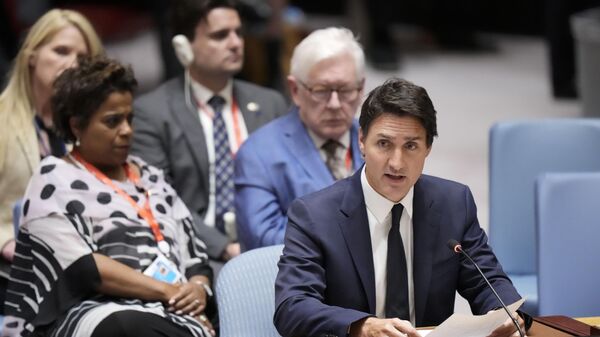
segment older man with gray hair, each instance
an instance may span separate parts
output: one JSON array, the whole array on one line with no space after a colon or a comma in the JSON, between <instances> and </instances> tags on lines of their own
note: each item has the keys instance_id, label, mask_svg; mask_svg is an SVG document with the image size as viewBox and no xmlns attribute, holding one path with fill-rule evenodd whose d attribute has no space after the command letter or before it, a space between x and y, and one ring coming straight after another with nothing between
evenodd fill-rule
<instances>
[{"instance_id":1,"label":"older man with gray hair","mask_svg":"<svg viewBox=\"0 0 600 337\"><path fill-rule=\"evenodd\" d=\"M272 121L253 133L238 151L235 161L235 206L238 224L238 235L243 250L283 243L287 217L287 208L294 199L333 184L336 180L347 177L357 170L363 163L358 144L358 127L355 116L364 88L364 52L352 32L344 28L327 28L314 31L295 48L291 61L291 72L287 80L294 106L288 114Z\"/></svg>"}]
</instances>

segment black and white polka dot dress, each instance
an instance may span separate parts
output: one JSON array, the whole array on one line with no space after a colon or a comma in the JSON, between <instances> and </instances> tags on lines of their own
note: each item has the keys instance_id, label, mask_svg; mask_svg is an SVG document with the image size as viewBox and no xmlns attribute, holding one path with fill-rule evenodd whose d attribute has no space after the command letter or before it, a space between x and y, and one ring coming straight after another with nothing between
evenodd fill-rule
<instances>
[{"instance_id":1,"label":"black and white polka dot dress","mask_svg":"<svg viewBox=\"0 0 600 337\"><path fill-rule=\"evenodd\" d=\"M23 202L21 223L5 306L5 324L3 336L28 336L38 327L49 330L48 336L90 336L96 326L111 313L122 310L134 310L155 313L187 328L192 336L210 336L193 317L170 314L162 303L111 297L99 294L94 291L101 281L91 253L100 253L142 272L154 259L158 251L155 239L150 227L127 201L85 169L55 157L47 157L41 163L38 171L31 179ZM165 238L171 247L171 258L187 278L196 275L211 275L204 243L195 236L190 213L171 187L165 182L162 171L148 165L139 158L130 155L129 161L141 168L140 184L150 192L151 208ZM129 182L114 182L143 207L145 200L145 191Z\"/></svg>"}]
</instances>

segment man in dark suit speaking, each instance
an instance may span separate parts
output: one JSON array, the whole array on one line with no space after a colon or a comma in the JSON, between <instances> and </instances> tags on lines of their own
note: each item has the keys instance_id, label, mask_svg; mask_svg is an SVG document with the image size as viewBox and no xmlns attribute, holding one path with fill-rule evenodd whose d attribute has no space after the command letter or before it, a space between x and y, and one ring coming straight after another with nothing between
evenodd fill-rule
<instances>
[{"instance_id":1,"label":"man in dark suit speaking","mask_svg":"<svg viewBox=\"0 0 600 337\"><path fill-rule=\"evenodd\" d=\"M487 243L487 237L478 222L473 197L467 186L421 173L437 132L436 113L426 90L405 80L391 79L371 92L362 107L360 119L359 145L366 164L352 176L318 192L298 199L291 203L283 253L276 282L276 307L274 322L282 336L419 336L414 327L439 325L453 313L456 290L468 301L474 314L483 314L501 306L475 269L447 247L448 239L457 239L480 266L505 303L511 303L521 299ZM518 336L515 326L508 321L493 332L492 336Z\"/></svg>"}]
</instances>

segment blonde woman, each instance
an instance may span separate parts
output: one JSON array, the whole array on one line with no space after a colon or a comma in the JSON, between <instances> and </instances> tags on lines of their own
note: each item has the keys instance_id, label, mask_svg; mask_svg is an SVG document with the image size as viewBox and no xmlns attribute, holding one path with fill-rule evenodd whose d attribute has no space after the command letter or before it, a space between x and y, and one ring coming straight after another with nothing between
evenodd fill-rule
<instances>
[{"instance_id":1,"label":"blonde woman","mask_svg":"<svg viewBox=\"0 0 600 337\"><path fill-rule=\"evenodd\" d=\"M53 81L62 71L76 64L77 55L84 54L95 55L103 53L103 48L97 34L87 19L76 11L55 9L42 16L30 29L14 61L6 89L0 95L0 188L0 244L1 254L0 263L5 264L10 263L13 258L15 244L12 225L12 209L15 202L22 197L29 180L42 158L51 154L62 156L66 151L63 143L52 131L52 112L50 108L50 101Z\"/></svg>"}]
</instances>

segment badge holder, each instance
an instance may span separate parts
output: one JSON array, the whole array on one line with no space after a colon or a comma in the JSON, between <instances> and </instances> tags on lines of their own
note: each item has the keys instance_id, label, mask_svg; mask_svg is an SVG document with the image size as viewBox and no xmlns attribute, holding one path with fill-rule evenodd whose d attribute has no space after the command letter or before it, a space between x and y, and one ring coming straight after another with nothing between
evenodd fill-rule
<instances>
[{"instance_id":1,"label":"badge holder","mask_svg":"<svg viewBox=\"0 0 600 337\"><path fill-rule=\"evenodd\" d=\"M151 277L159 281L160 281L172 284L178 283L185 281L183 275L179 271L176 265L170 260L165 256L169 254L169 246L167 242L163 240L158 242L159 253L158 251L157 256L151 264L144 270L143 274Z\"/></svg>"}]
</instances>

